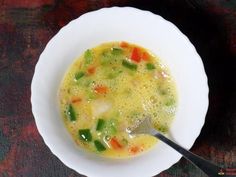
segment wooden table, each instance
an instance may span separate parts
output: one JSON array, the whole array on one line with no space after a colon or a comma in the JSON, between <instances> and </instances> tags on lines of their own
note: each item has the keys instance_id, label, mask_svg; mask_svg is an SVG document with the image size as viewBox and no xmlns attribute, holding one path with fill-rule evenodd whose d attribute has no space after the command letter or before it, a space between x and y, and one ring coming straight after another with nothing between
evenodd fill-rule
<instances>
[{"instance_id":1,"label":"wooden table","mask_svg":"<svg viewBox=\"0 0 236 177\"><path fill-rule=\"evenodd\" d=\"M178 26L182 32L186 34L194 45L202 58L208 78L210 92L209 97L210 104L205 124L191 151L224 167L236 167L236 0L230 0L151 0L51 0L0 0L0 177L81 177L81 175L67 167L55 156L53 155L43 141L37 130L31 110L30 98L31 94L30 87L35 65L37 62L40 54L51 37L56 34L61 27L65 25L71 20L86 12L104 7L115 6L133 6L141 9L148 10L160 15L169 20ZM205 176L202 172L184 159L180 161L167 170L156 176L159 177L201 177ZM141 24L143 19L139 19Z\"/></svg>"}]
</instances>

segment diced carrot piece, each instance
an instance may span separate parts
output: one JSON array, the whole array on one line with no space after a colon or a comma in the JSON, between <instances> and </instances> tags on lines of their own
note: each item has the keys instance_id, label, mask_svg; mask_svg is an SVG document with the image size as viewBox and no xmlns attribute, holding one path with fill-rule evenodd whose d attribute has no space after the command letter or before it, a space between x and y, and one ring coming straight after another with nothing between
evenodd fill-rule
<instances>
[{"instance_id":1,"label":"diced carrot piece","mask_svg":"<svg viewBox=\"0 0 236 177\"><path fill-rule=\"evenodd\" d=\"M87 71L88 71L89 74L94 74L96 70L96 67L92 66L93 67L89 67Z\"/></svg>"},{"instance_id":2,"label":"diced carrot piece","mask_svg":"<svg viewBox=\"0 0 236 177\"><path fill-rule=\"evenodd\" d=\"M125 48L129 47L129 44L127 42L123 41L120 43L120 47Z\"/></svg>"},{"instance_id":3,"label":"diced carrot piece","mask_svg":"<svg viewBox=\"0 0 236 177\"><path fill-rule=\"evenodd\" d=\"M132 146L129 150L132 154L136 154L137 153L141 150L140 149L138 146Z\"/></svg>"},{"instance_id":4,"label":"diced carrot piece","mask_svg":"<svg viewBox=\"0 0 236 177\"><path fill-rule=\"evenodd\" d=\"M108 91L108 87L104 86L99 86L99 85L94 88L94 89L96 93L102 94L106 94Z\"/></svg>"},{"instance_id":5,"label":"diced carrot piece","mask_svg":"<svg viewBox=\"0 0 236 177\"><path fill-rule=\"evenodd\" d=\"M115 137L113 137L112 139L111 137L110 144L111 145L113 149L121 149L122 147L123 146L119 143Z\"/></svg>"},{"instance_id":6,"label":"diced carrot piece","mask_svg":"<svg viewBox=\"0 0 236 177\"><path fill-rule=\"evenodd\" d=\"M143 60L148 61L150 57L148 53L147 52L143 52L142 57Z\"/></svg>"},{"instance_id":7,"label":"diced carrot piece","mask_svg":"<svg viewBox=\"0 0 236 177\"><path fill-rule=\"evenodd\" d=\"M132 60L138 63L141 61L141 52L139 48L135 47L134 46L131 56L131 60Z\"/></svg>"},{"instance_id":8,"label":"diced carrot piece","mask_svg":"<svg viewBox=\"0 0 236 177\"><path fill-rule=\"evenodd\" d=\"M82 99L78 97L73 97L71 101L73 103L78 103L82 101Z\"/></svg>"}]
</instances>

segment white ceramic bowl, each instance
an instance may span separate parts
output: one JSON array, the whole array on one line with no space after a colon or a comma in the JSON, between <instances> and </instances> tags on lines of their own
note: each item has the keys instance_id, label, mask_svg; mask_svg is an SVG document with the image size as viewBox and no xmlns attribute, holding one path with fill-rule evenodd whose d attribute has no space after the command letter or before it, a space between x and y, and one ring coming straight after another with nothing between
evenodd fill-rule
<instances>
[{"instance_id":1,"label":"white ceramic bowl","mask_svg":"<svg viewBox=\"0 0 236 177\"><path fill-rule=\"evenodd\" d=\"M187 37L182 34L175 25L152 13L128 7L122 8L115 7L111 8L106 8L85 14L74 20L64 27L51 39L42 53L36 66L31 88L32 92L31 100L32 104L32 110L36 121L37 127L45 142L51 150L64 164L82 174L92 177L146 177L155 175L168 168L178 161L182 156L163 143L159 143L151 150L137 157L121 160L107 159L85 152L76 146L63 124L63 122L59 113L57 92L61 81L66 71L75 59L83 53L86 49L94 47L104 42L115 41L126 41L143 46L156 54L169 68L176 82L177 86L179 102L177 113L170 130L169 136L181 145L188 149L192 146L199 134L203 125L208 106L208 92L207 79L201 59Z\"/></svg>"}]
</instances>

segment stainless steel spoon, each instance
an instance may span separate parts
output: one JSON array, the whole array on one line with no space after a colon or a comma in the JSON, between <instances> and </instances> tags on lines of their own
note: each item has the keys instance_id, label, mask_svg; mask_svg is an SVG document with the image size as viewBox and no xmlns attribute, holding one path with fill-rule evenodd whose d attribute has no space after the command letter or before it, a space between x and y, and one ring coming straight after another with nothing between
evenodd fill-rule
<instances>
[{"instance_id":1,"label":"stainless steel spoon","mask_svg":"<svg viewBox=\"0 0 236 177\"><path fill-rule=\"evenodd\" d=\"M216 165L189 151L179 145L171 140L167 138L161 133L155 129L154 129L152 124L150 118L145 118L144 120L140 121L135 126L127 128L127 132L132 135L141 134L149 134L154 136L157 138L170 146L181 154L188 160L200 169L209 176L211 177L228 176L230 176L226 174L226 169L224 169Z\"/></svg>"}]
</instances>

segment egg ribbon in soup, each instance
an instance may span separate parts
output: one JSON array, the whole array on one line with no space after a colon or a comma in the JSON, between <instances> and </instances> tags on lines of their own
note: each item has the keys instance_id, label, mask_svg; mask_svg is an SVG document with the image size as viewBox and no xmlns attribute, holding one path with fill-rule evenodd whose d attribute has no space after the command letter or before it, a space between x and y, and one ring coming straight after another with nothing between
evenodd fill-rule
<instances>
[{"instance_id":1,"label":"egg ribbon in soup","mask_svg":"<svg viewBox=\"0 0 236 177\"><path fill-rule=\"evenodd\" d=\"M168 131L171 122L175 113L177 98L176 93L175 84L166 67L162 64L158 58L149 51L139 46L125 42L111 42L102 44L92 49L87 49L79 59L75 61L66 74L61 84L59 92L60 106L61 111L65 125L75 141L79 146L87 150L94 152L103 156L116 158L133 156L149 149L155 145L157 141L155 138L149 135L142 135L130 136L125 129L135 124L146 116L150 116L155 128L164 133Z\"/></svg>"}]
</instances>

